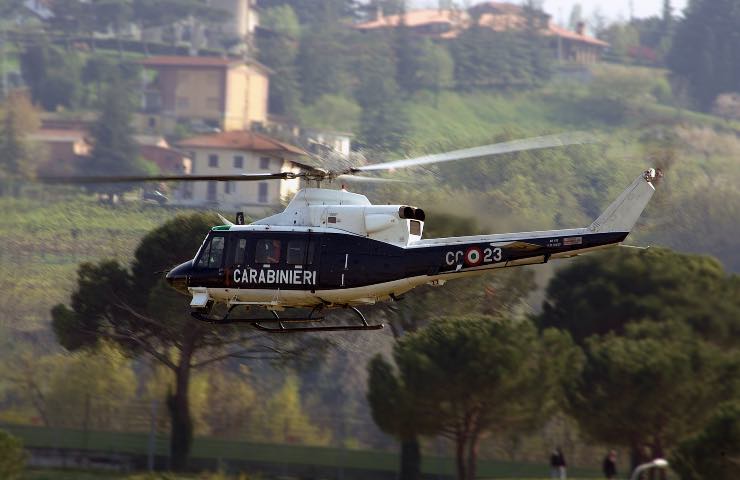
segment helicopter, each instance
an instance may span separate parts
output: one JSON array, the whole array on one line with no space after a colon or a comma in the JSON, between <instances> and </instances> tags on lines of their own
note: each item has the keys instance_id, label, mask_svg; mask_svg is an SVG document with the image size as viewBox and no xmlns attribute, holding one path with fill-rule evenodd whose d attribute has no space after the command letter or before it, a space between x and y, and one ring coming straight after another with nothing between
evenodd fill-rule
<instances>
[{"instance_id":1,"label":"helicopter","mask_svg":"<svg viewBox=\"0 0 740 480\"><path fill-rule=\"evenodd\" d=\"M422 236L426 213L420 208L408 205L374 205L363 195L342 190L321 188L321 182L340 180L372 182L399 181L390 178L362 176L365 172L382 171L524 151L589 143L589 138L580 131L517 140L420 157L332 170L317 169L301 172L228 175L166 175L160 176L52 177L41 180L57 183L125 183L147 181L257 181L301 178L318 186L300 189L282 212L247 224L241 211L232 222L219 215L223 224L213 227L192 259L172 268L166 275L166 280L174 289L190 296L191 315L198 320L218 325L243 324L271 333L377 330L383 328L383 323L369 323L358 307L399 300L410 290L423 285L441 286L450 280L492 272L498 269L543 263L621 244L629 234L655 191L655 186L663 175L661 169L651 168L643 171L591 225L579 228L427 239ZM357 317L357 324L327 325L325 312L337 308L348 309ZM263 310L268 314L258 318L233 317L238 307ZM287 317L280 314L287 310L310 310L307 315ZM213 315L213 307L221 303L227 308L224 316Z\"/></svg>"}]
</instances>

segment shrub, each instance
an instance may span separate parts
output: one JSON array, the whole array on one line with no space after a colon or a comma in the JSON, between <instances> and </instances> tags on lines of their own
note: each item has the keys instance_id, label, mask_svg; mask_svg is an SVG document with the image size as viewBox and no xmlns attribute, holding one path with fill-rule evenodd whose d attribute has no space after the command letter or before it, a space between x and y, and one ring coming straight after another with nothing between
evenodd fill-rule
<instances>
[{"instance_id":1,"label":"shrub","mask_svg":"<svg viewBox=\"0 0 740 480\"><path fill-rule=\"evenodd\" d=\"M20 440L4 431L0 430L0 478L7 480L19 479L25 469L26 455Z\"/></svg>"}]
</instances>

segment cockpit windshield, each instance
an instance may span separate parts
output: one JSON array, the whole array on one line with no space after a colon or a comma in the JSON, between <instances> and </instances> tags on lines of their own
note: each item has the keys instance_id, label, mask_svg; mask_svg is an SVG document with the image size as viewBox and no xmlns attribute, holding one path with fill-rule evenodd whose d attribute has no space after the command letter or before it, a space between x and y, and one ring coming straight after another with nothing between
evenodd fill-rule
<instances>
[{"instance_id":1,"label":"cockpit windshield","mask_svg":"<svg viewBox=\"0 0 740 480\"><path fill-rule=\"evenodd\" d=\"M222 235L215 235L207 239L201 249L199 258L196 265L199 268L207 268L212 269L217 268L221 268L222 264L224 250L225 240Z\"/></svg>"}]
</instances>

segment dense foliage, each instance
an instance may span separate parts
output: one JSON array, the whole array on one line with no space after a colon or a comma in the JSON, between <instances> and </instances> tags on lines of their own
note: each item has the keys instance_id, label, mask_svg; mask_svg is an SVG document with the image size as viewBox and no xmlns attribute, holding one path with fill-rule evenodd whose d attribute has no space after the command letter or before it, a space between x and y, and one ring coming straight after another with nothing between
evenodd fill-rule
<instances>
[{"instance_id":1,"label":"dense foliage","mask_svg":"<svg viewBox=\"0 0 740 480\"><path fill-rule=\"evenodd\" d=\"M533 428L556 408L578 369L581 359L580 354L566 334L549 329L540 335L529 321L478 316L437 321L417 332L403 337L394 348L394 358L398 371L396 375L386 360L379 356L371 362L368 397L375 419L382 428L404 440L414 435L443 435L455 443L457 479L470 480L475 478L479 443L485 436L510 430Z\"/></svg>"},{"instance_id":2,"label":"dense foliage","mask_svg":"<svg viewBox=\"0 0 740 480\"><path fill-rule=\"evenodd\" d=\"M630 323L648 321L664 323L675 321L683 322L704 338L723 344L731 344L740 332L740 298L737 277L726 274L718 261L710 257L683 254L660 248L650 248L649 250L637 251L619 249L573 262L561 269L548 285L547 296L540 322L543 327L555 327L569 331L577 342L582 343L591 336L612 333L623 334Z\"/></svg>"},{"instance_id":3,"label":"dense foliage","mask_svg":"<svg viewBox=\"0 0 740 480\"><path fill-rule=\"evenodd\" d=\"M4 431L0 430L0 477L7 480L17 480L21 478L25 469L26 455L21 441Z\"/></svg>"},{"instance_id":4,"label":"dense foliage","mask_svg":"<svg viewBox=\"0 0 740 480\"><path fill-rule=\"evenodd\" d=\"M671 466L680 476L682 480L730 480L738 478L740 474L740 407L736 404L731 404L718 409L702 433L689 440L685 441L671 456Z\"/></svg>"},{"instance_id":5,"label":"dense foliage","mask_svg":"<svg viewBox=\"0 0 740 480\"><path fill-rule=\"evenodd\" d=\"M673 72L687 79L691 95L701 108L709 110L717 95L728 92L736 92L740 83L740 59L736 53L740 48L740 39L737 34L737 27L740 22L740 2L736 0L696 0L689 3L682 20L677 24L672 49L668 57L668 64Z\"/></svg>"}]
</instances>

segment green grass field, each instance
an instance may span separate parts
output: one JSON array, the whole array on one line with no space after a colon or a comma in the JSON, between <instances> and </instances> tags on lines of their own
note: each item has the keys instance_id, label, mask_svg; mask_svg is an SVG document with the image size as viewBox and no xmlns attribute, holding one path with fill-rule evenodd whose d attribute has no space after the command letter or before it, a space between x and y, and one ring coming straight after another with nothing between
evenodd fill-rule
<instances>
[{"instance_id":1,"label":"green grass field","mask_svg":"<svg viewBox=\"0 0 740 480\"><path fill-rule=\"evenodd\" d=\"M395 472L398 467L398 454L390 452L291 445L262 444L252 442L206 438L195 438L192 453L192 459L227 461L241 461L262 464L301 467L319 467L325 469L341 469L386 472ZM3 426L3 429L22 439L26 447L84 450L125 454L146 455L149 436L145 433L101 432L86 432L79 430L21 426ZM547 473L547 465L517 462L481 460L478 467L479 475L484 478L540 478ZM454 463L452 458L431 456L424 456L422 463L422 471L429 474L454 475ZM571 469L568 475L572 478L589 478L595 476L596 472L586 469ZM156 455L167 455L167 437L158 437L156 445ZM58 477L48 477L54 480Z\"/></svg>"}]
</instances>

